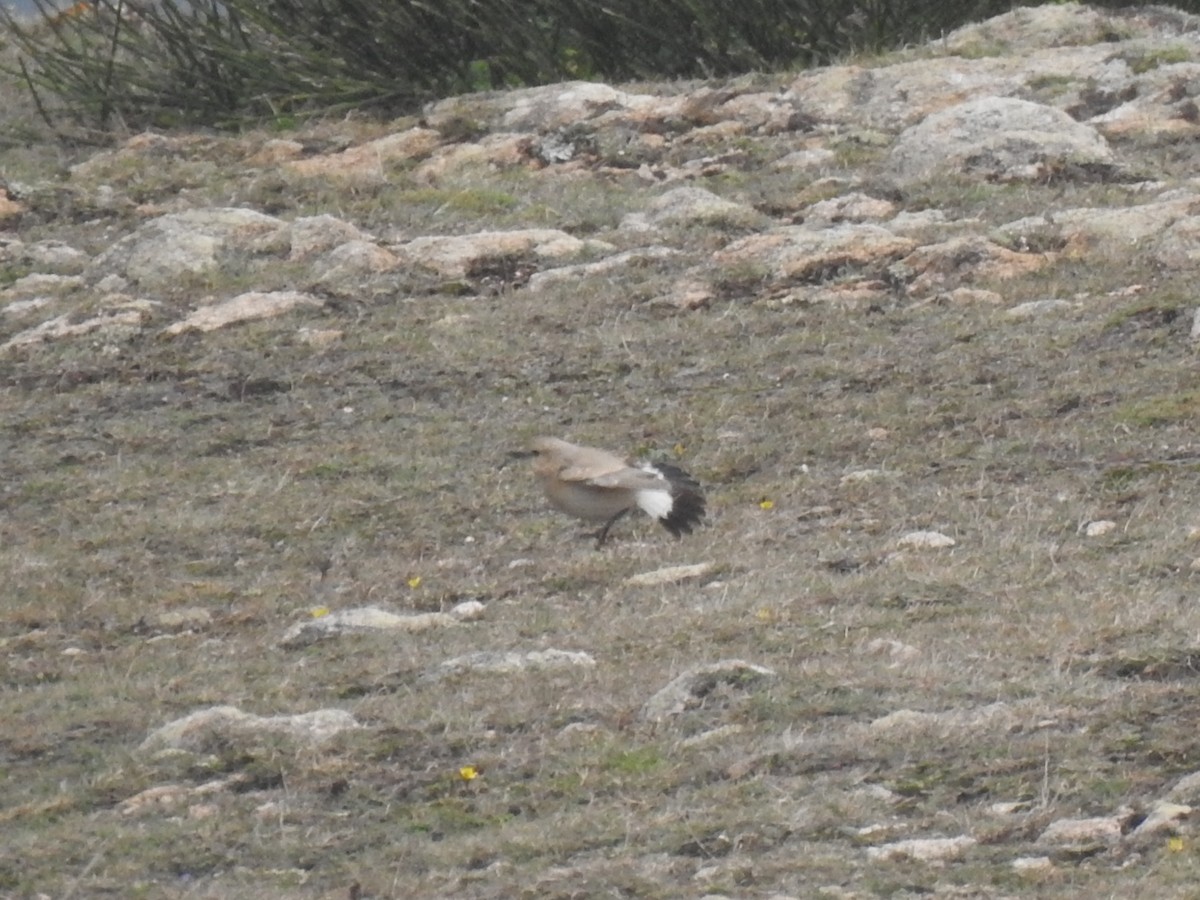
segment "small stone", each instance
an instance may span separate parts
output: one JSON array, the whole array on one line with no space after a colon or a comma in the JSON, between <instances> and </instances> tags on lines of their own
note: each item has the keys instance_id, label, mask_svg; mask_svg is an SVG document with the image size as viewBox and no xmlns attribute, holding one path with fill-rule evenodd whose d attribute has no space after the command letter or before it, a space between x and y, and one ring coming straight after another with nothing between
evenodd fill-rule
<instances>
[{"instance_id":1,"label":"small stone","mask_svg":"<svg viewBox=\"0 0 1200 900\"><path fill-rule=\"evenodd\" d=\"M869 858L875 860L884 860L911 859L926 862L938 862L960 858L968 849L977 843L976 839L967 836L952 838L911 839L869 848L867 852Z\"/></svg>"},{"instance_id":2,"label":"small stone","mask_svg":"<svg viewBox=\"0 0 1200 900\"><path fill-rule=\"evenodd\" d=\"M526 652L482 651L444 660L428 677L439 678L457 674L476 673L509 674L530 670L541 670L579 668L593 668L596 664L595 659L586 652L567 651L552 649Z\"/></svg>"},{"instance_id":3,"label":"small stone","mask_svg":"<svg viewBox=\"0 0 1200 900\"><path fill-rule=\"evenodd\" d=\"M1020 872L1042 872L1052 870L1053 864L1050 858L1045 856L1038 856L1036 857L1022 857L1014 859L1011 864L1014 869Z\"/></svg>"},{"instance_id":4,"label":"small stone","mask_svg":"<svg viewBox=\"0 0 1200 900\"><path fill-rule=\"evenodd\" d=\"M1097 520L1086 523L1083 529L1085 535L1089 537L1095 537L1107 534L1115 529L1117 525L1114 521L1108 520Z\"/></svg>"},{"instance_id":5,"label":"small stone","mask_svg":"<svg viewBox=\"0 0 1200 900\"><path fill-rule=\"evenodd\" d=\"M773 678L776 674L774 670L737 659L729 659L691 669L678 676L657 692L644 705L641 712L642 718L652 721L658 721L681 713L696 706L719 685L728 685L732 687L747 688L766 678Z\"/></svg>"},{"instance_id":6,"label":"small stone","mask_svg":"<svg viewBox=\"0 0 1200 900\"><path fill-rule=\"evenodd\" d=\"M1074 304L1064 300L1052 299L1041 300L1025 302L1009 309L1004 313L1008 317L1014 319L1029 319L1049 313L1073 308Z\"/></svg>"},{"instance_id":7,"label":"small stone","mask_svg":"<svg viewBox=\"0 0 1200 900\"><path fill-rule=\"evenodd\" d=\"M915 531L903 535L897 542L898 547L910 547L920 549L934 549L952 547L956 545L956 541L947 535L934 531Z\"/></svg>"},{"instance_id":8,"label":"small stone","mask_svg":"<svg viewBox=\"0 0 1200 900\"><path fill-rule=\"evenodd\" d=\"M159 613L154 619L154 624L160 629L173 632L199 629L209 625L212 620L211 611L202 607L187 607Z\"/></svg>"},{"instance_id":9,"label":"small stone","mask_svg":"<svg viewBox=\"0 0 1200 900\"><path fill-rule=\"evenodd\" d=\"M652 587L667 584L674 584L703 577L711 572L715 568L713 563L706 562L697 564L666 567L632 576L626 579L625 584L634 587Z\"/></svg>"},{"instance_id":10,"label":"small stone","mask_svg":"<svg viewBox=\"0 0 1200 900\"><path fill-rule=\"evenodd\" d=\"M892 661L893 666L914 660L921 655L921 651L915 647L893 639L875 638L866 645L865 650L869 655L878 656L887 655Z\"/></svg>"}]
</instances>

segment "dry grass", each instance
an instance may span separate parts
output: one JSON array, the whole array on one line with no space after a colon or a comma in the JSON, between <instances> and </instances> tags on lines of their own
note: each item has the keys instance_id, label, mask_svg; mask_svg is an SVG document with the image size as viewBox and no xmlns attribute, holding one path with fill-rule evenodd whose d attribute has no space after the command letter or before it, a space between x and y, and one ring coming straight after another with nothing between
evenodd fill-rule
<instances>
[{"instance_id":1,"label":"dry grass","mask_svg":"<svg viewBox=\"0 0 1200 900\"><path fill-rule=\"evenodd\" d=\"M650 266L570 292L458 296L404 281L330 307L317 325L344 330L345 339L320 353L298 339L288 318L170 342L151 332L112 351L82 338L0 358L0 632L3 799L0 896L247 897L341 896L356 880L370 896L808 896L839 885L857 896L1189 897L1199 874L1192 843L1055 854L1054 872L1021 876L1011 866L1052 819L1141 808L1199 765L1195 695L1197 466L1194 351L1186 339L1192 278L1163 276L1133 257L1070 263L998 288L1009 302L1086 294L1076 309L1018 322L996 309L895 301L881 307L777 304L748 291L690 314L655 304L676 273ZM151 203L192 184L198 202L272 202L285 217L321 208L376 229L389 222L411 234L564 222L603 239L650 195L629 185L470 175L425 193L400 170L375 191L329 197L297 180L274 184L216 163L229 144L215 140L152 171L112 168L93 177ZM618 448L674 452L710 489L711 525L678 544L645 520L622 523L601 553L542 505L525 470L506 464L506 451L540 431ZM370 726L316 750L268 742L195 759L148 758L135 750L148 731L195 708L224 702L264 715L340 706ZM481 623L413 636L347 638L289 652L275 645L284 630L319 606L434 611L471 597L488 605ZM1003 221L1057 206L1136 201L1111 187L942 188L904 202ZM687 667L729 657L772 667L779 677L748 689L717 688L700 707L661 724L639 718L644 700ZM592 670L425 679L439 661L475 650L586 650L598 663ZM965 834L981 843L943 867L868 860L865 848L888 840ZM236 772L244 783L193 806L124 816L118 804L150 785L201 783ZM720 568L710 583L647 589L622 586L628 574L707 559ZM60 236L93 250L111 237L98 224L45 215L26 237ZM897 710L962 714L964 721L880 731L868 723ZM954 549L895 552L898 537L919 528L953 535ZM200 608L212 618L192 631L161 625L161 613ZM919 650L908 663L870 649L879 638ZM732 197L755 196L749 178L711 185ZM1079 526L1100 518L1118 523L1107 536L1083 537ZM721 235L686 235L697 260ZM165 300L177 312L199 299L184 291ZM990 811L1004 801L1025 804L1012 816Z\"/></svg>"}]
</instances>

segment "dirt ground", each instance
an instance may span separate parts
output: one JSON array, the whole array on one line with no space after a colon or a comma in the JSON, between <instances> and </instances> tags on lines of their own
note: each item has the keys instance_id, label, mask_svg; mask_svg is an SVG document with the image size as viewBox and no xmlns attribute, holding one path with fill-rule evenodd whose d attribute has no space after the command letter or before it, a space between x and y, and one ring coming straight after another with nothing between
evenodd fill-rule
<instances>
[{"instance_id":1,"label":"dirt ground","mask_svg":"<svg viewBox=\"0 0 1200 900\"><path fill-rule=\"evenodd\" d=\"M0 897L226 897L373 897L840 897L1190 897L1200 873L1191 837L1044 847L1036 839L1056 819L1122 815L1129 831L1181 776L1200 770L1196 581L1200 498L1193 273L1164 274L1139 258L1063 259L1038 273L995 284L1002 306L911 300L899 289L878 301L813 302L752 272L716 272L714 301L691 311L660 302L680 273L740 234L716 225L670 236L685 255L569 288L523 291L521 259L453 286L405 275L309 313L168 340L160 327L207 296L233 293L231 282L179 285L149 328L123 341L64 339L0 356L0 773ZM250 206L286 218L318 212L411 235L540 226L603 239L652 196L633 176L566 181L533 172L467 173L429 190L395 169L386 184L355 192L226 167L223 155L267 135L210 139L150 170L104 171L40 207L22 224L22 240L63 239L94 255L137 223L87 205L101 182L140 201ZM674 460L707 487L708 524L679 542L644 517L622 521L601 551L543 502L526 467L507 455L537 433ZM316 746L266 739L162 757L137 750L148 732L191 711L220 703L265 716L339 707L367 726ZM1001 224L1048 208L1137 202L1110 185L958 183L892 195L898 205ZM485 604L480 621L412 635L363 634L285 650L280 635L315 612L373 605L401 613L445 610L467 599ZM773 679L716 686L690 710L658 722L641 715L648 697L688 668L731 658L773 669ZM594 667L431 678L440 662L473 651L586 651ZM806 186L764 165L782 147L763 144L742 169L699 182L720 195L752 204ZM867 852L893 840L963 835L978 841L959 857L937 865ZM2 159L9 178L51 178L85 152L10 146ZM232 775L237 787L131 813L124 801L155 785L193 787ZM701 561L714 565L705 579L650 588L628 586L631 574ZM1166 143L1138 149L1167 178L1194 172L1195 150ZM1071 304L1024 320L1004 315L1015 304L1053 297ZM926 529L954 538L953 548L905 548L902 536ZM298 325L342 332L324 348L302 340ZM845 163L870 188L876 156ZM284 267L269 277L303 287L304 272ZM1050 864L1021 871L1012 861L1039 856ZM25 273L9 265L0 287Z\"/></svg>"}]
</instances>

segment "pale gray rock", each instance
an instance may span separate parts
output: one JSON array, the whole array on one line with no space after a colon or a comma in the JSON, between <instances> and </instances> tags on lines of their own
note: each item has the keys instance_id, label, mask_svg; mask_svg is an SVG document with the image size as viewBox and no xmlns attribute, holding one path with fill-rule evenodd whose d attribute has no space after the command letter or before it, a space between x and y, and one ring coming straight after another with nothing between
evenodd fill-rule
<instances>
[{"instance_id":1,"label":"pale gray rock","mask_svg":"<svg viewBox=\"0 0 1200 900\"><path fill-rule=\"evenodd\" d=\"M764 222L764 217L751 207L724 199L704 188L687 186L673 189L653 199L647 206L644 212L632 213L624 217L620 226L625 231L647 231L662 227L692 224L717 225L747 225Z\"/></svg>"},{"instance_id":2,"label":"pale gray rock","mask_svg":"<svg viewBox=\"0 0 1200 900\"><path fill-rule=\"evenodd\" d=\"M918 549L935 549L954 547L957 542L952 538L939 532L927 530L908 532L897 540L897 546Z\"/></svg>"},{"instance_id":3,"label":"pale gray rock","mask_svg":"<svg viewBox=\"0 0 1200 900\"><path fill-rule=\"evenodd\" d=\"M81 276L37 273L33 273L17 279L9 286L0 291L0 301L21 298L26 299L56 297L78 290L84 286L86 282Z\"/></svg>"},{"instance_id":4,"label":"pale gray rock","mask_svg":"<svg viewBox=\"0 0 1200 900\"><path fill-rule=\"evenodd\" d=\"M331 215L325 214L317 216L305 217L294 220L287 228L290 247L289 260L296 261L304 260L331 250L352 241L370 242L372 237L350 223Z\"/></svg>"},{"instance_id":5,"label":"pale gray rock","mask_svg":"<svg viewBox=\"0 0 1200 900\"><path fill-rule=\"evenodd\" d=\"M1113 22L1110 16L1089 6L1073 2L1019 8L978 23L964 25L944 36L938 43L953 53L969 53L982 47L1001 48L1017 53L1038 49L1095 45L1104 43L1111 32Z\"/></svg>"},{"instance_id":6,"label":"pale gray rock","mask_svg":"<svg viewBox=\"0 0 1200 900\"><path fill-rule=\"evenodd\" d=\"M547 649L527 652L481 651L445 660L430 673L430 677L439 678L469 673L512 674L521 672L578 668L593 668L596 664L594 658L586 652Z\"/></svg>"},{"instance_id":7,"label":"pale gray rock","mask_svg":"<svg viewBox=\"0 0 1200 900\"><path fill-rule=\"evenodd\" d=\"M1194 811L1194 807L1163 800L1155 802L1143 820L1134 830L1131 836L1137 839L1156 837L1163 834L1174 834L1178 832L1182 823L1191 817Z\"/></svg>"},{"instance_id":8,"label":"pale gray rock","mask_svg":"<svg viewBox=\"0 0 1200 900\"><path fill-rule=\"evenodd\" d=\"M1012 865L1013 869L1019 872L1047 872L1054 868L1053 863L1049 857L1043 856L1037 856L1035 857L1020 857L1012 860Z\"/></svg>"},{"instance_id":9,"label":"pale gray rock","mask_svg":"<svg viewBox=\"0 0 1200 900\"><path fill-rule=\"evenodd\" d=\"M838 154L826 147L818 146L810 148L791 152L772 163L772 168L778 170L788 170L802 172L832 168L836 163Z\"/></svg>"},{"instance_id":10,"label":"pale gray rock","mask_svg":"<svg viewBox=\"0 0 1200 900\"><path fill-rule=\"evenodd\" d=\"M895 215L896 209L895 204L860 192L852 192L843 196L817 202L803 210L803 224L808 227L826 227L846 222L854 223L863 222L882 222L890 219Z\"/></svg>"},{"instance_id":11,"label":"pale gray rock","mask_svg":"<svg viewBox=\"0 0 1200 900\"><path fill-rule=\"evenodd\" d=\"M4 241L0 237L0 261L28 265L39 273L58 275L77 275L83 272L91 257L61 240L51 239L26 243L18 240Z\"/></svg>"},{"instance_id":12,"label":"pale gray rock","mask_svg":"<svg viewBox=\"0 0 1200 900\"><path fill-rule=\"evenodd\" d=\"M569 82L565 83L506 92L503 102L510 108L501 118L504 129L511 131L532 131L544 133L594 118L602 114L616 110L626 113L632 110L642 110L661 104L661 98L648 95L631 94L608 85L594 82Z\"/></svg>"},{"instance_id":13,"label":"pale gray rock","mask_svg":"<svg viewBox=\"0 0 1200 900\"><path fill-rule=\"evenodd\" d=\"M953 838L930 838L905 840L868 848L867 853L868 858L874 860L887 860L910 859L925 862L939 862L961 858L969 849L977 844L977 839L967 836L961 836Z\"/></svg>"},{"instance_id":14,"label":"pale gray rock","mask_svg":"<svg viewBox=\"0 0 1200 900\"><path fill-rule=\"evenodd\" d=\"M233 706L216 706L194 712L157 729L144 740L139 749L143 752L174 750L202 751L215 742L245 744L266 736L283 736L306 742L322 742L344 731L362 727L349 712L337 709L325 709L294 715L260 716L245 712Z\"/></svg>"},{"instance_id":15,"label":"pale gray rock","mask_svg":"<svg viewBox=\"0 0 1200 900\"><path fill-rule=\"evenodd\" d=\"M1173 785L1167 793L1167 798L1172 801L1181 804L1200 805L1200 771L1183 776Z\"/></svg>"},{"instance_id":16,"label":"pale gray rock","mask_svg":"<svg viewBox=\"0 0 1200 900\"><path fill-rule=\"evenodd\" d=\"M251 210L238 208L211 208L169 214L150 221L120 240L93 261L87 272L93 281L109 274L117 274L144 288L169 288L186 276L202 274L220 270L224 254L250 251L250 244L269 234L275 234L285 227L281 220Z\"/></svg>"},{"instance_id":17,"label":"pale gray rock","mask_svg":"<svg viewBox=\"0 0 1200 900\"><path fill-rule=\"evenodd\" d=\"M1119 816L1106 816L1080 819L1059 819L1047 826L1038 839L1038 843L1074 847L1101 844L1114 844L1121 839L1125 817Z\"/></svg>"},{"instance_id":18,"label":"pale gray rock","mask_svg":"<svg viewBox=\"0 0 1200 900\"><path fill-rule=\"evenodd\" d=\"M1052 247L1075 256L1109 255L1141 248L1152 249L1155 242L1177 223L1183 223L1200 214L1200 196L1189 189L1165 193L1147 203L1111 208L1071 208L1052 211L1043 215L1023 218L1003 225L991 232L990 239L1020 251Z\"/></svg>"},{"instance_id":19,"label":"pale gray rock","mask_svg":"<svg viewBox=\"0 0 1200 900\"><path fill-rule=\"evenodd\" d=\"M0 353L17 348L68 337L96 334L102 335L106 340L126 338L138 333L155 312L158 304L152 301L119 296L106 299L102 309L96 314L80 321L73 321L70 315L60 315L15 335L0 346Z\"/></svg>"},{"instance_id":20,"label":"pale gray rock","mask_svg":"<svg viewBox=\"0 0 1200 900\"><path fill-rule=\"evenodd\" d=\"M1152 254L1153 259L1167 269L1192 271L1200 261L1200 222L1195 218L1185 218L1172 223L1159 238Z\"/></svg>"},{"instance_id":21,"label":"pale gray rock","mask_svg":"<svg viewBox=\"0 0 1200 900\"><path fill-rule=\"evenodd\" d=\"M1044 179L1065 171L1110 174L1117 169L1116 158L1104 138L1094 128L1078 123L1062 110L1028 101L1003 97L984 97L936 112L901 134L888 156L887 172L902 186L949 176L962 176L997 181L1023 181Z\"/></svg>"},{"instance_id":22,"label":"pale gray rock","mask_svg":"<svg viewBox=\"0 0 1200 900\"><path fill-rule=\"evenodd\" d=\"M776 677L776 672L772 669L736 659L730 659L692 668L679 675L647 700L641 711L642 718L651 721L659 721L682 713L701 704L713 690L723 685L733 688L744 689L755 687L764 680Z\"/></svg>"},{"instance_id":23,"label":"pale gray rock","mask_svg":"<svg viewBox=\"0 0 1200 900\"><path fill-rule=\"evenodd\" d=\"M372 276L393 271L400 266L400 259L388 250L370 241L355 239L334 248L313 262L313 283L335 294L348 295L360 295L365 280Z\"/></svg>"},{"instance_id":24,"label":"pale gray rock","mask_svg":"<svg viewBox=\"0 0 1200 900\"><path fill-rule=\"evenodd\" d=\"M528 292L535 293L566 283L583 285L588 279L609 275L644 263L669 260L680 255L680 251L662 246L651 246L617 253L594 262L562 266L538 272L531 276L525 287Z\"/></svg>"},{"instance_id":25,"label":"pale gray rock","mask_svg":"<svg viewBox=\"0 0 1200 900\"><path fill-rule=\"evenodd\" d=\"M285 649L300 648L325 639L357 633L390 632L413 634L433 629L452 627L479 618L484 606L475 601L468 601L457 606L451 612L435 612L401 615L374 607L356 608L336 611L297 623L287 630L278 644Z\"/></svg>"},{"instance_id":26,"label":"pale gray rock","mask_svg":"<svg viewBox=\"0 0 1200 900\"><path fill-rule=\"evenodd\" d=\"M1024 302L1005 310L1005 317L1018 320L1037 318L1053 313L1067 311L1074 308L1075 304L1069 301L1052 298Z\"/></svg>"},{"instance_id":27,"label":"pale gray rock","mask_svg":"<svg viewBox=\"0 0 1200 900\"><path fill-rule=\"evenodd\" d=\"M821 120L845 127L871 128L893 133L915 124L950 105L977 99L1028 95L1031 85L1049 81L1111 86L1114 91L1124 87L1132 75L1126 63L1115 58L1110 45L1099 44L1090 46L1045 48L1018 55L993 55L974 58L944 55L878 67L851 65L810 70L796 77L786 96L794 97L818 114Z\"/></svg>"},{"instance_id":28,"label":"pale gray rock","mask_svg":"<svg viewBox=\"0 0 1200 900\"><path fill-rule=\"evenodd\" d=\"M625 580L625 584L632 587L652 587L667 584L674 584L705 577L714 570L715 566L712 562L698 563L700 564L670 566L631 576Z\"/></svg>"},{"instance_id":29,"label":"pale gray rock","mask_svg":"<svg viewBox=\"0 0 1200 900\"><path fill-rule=\"evenodd\" d=\"M905 709L897 710L872 721L866 728L870 734L897 739L914 732L929 732L946 735L961 731L982 731L1009 727L1021 721L1017 711L1008 704L1000 702L983 706L937 712L928 712Z\"/></svg>"},{"instance_id":30,"label":"pale gray rock","mask_svg":"<svg viewBox=\"0 0 1200 900\"><path fill-rule=\"evenodd\" d=\"M325 302L315 295L296 291L276 291L272 292L249 292L219 303L199 307L186 318L167 327L164 334L175 336L191 330L204 332L218 329L241 322L278 316L299 307L320 308Z\"/></svg>"}]
</instances>

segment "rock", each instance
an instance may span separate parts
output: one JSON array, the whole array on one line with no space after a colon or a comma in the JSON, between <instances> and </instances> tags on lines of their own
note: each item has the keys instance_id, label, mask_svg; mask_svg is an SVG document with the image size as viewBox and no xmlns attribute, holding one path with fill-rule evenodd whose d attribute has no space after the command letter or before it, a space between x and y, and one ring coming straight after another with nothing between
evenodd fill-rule
<instances>
[{"instance_id":1,"label":"rock","mask_svg":"<svg viewBox=\"0 0 1200 900\"><path fill-rule=\"evenodd\" d=\"M1085 535L1089 537L1095 537L1107 534L1116 529L1117 523L1110 520L1095 520L1087 523L1083 526L1082 530Z\"/></svg>"},{"instance_id":2,"label":"rock","mask_svg":"<svg viewBox=\"0 0 1200 900\"><path fill-rule=\"evenodd\" d=\"M897 547L907 547L919 549L935 549L952 547L956 545L956 541L952 538L939 532L931 531L914 531L904 535L897 540Z\"/></svg>"},{"instance_id":3,"label":"rock","mask_svg":"<svg viewBox=\"0 0 1200 900\"><path fill-rule=\"evenodd\" d=\"M212 614L208 609L201 607L184 607L176 609L164 611L156 615L153 619L154 625L159 629L170 632L191 631L204 628L212 623Z\"/></svg>"},{"instance_id":4,"label":"rock","mask_svg":"<svg viewBox=\"0 0 1200 900\"><path fill-rule=\"evenodd\" d=\"M44 298L48 296L59 296L76 291L85 285L84 278L74 275L62 275L35 273L20 277L0 292L0 298Z\"/></svg>"},{"instance_id":5,"label":"rock","mask_svg":"<svg viewBox=\"0 0 1200 900\"><path fill-rule=\"evenodd\" d=\"M248 292L223 302L199 307L185 319L166 327L165 334L175 336L191 330L206 332L241 322L279 316L298 307L321 308L325 301L314 295L296 291L276 291L272 292Z\"/></svg>"},{"instance_id":6,"label":"rock","mask_svg":"<svg viewBox=\"0 0 1200 900\"><path fill-rule=\"evenodd\" d=\"M1123 818L1115 816L1080 819L1060 819L1051 823L1038 838L1038 843L1075 847L1099 844L1113 844L1120 840L1123 832Z\"/></svg>"},{"instance_id":7,"label":"rock","mask_svg":"<svg viewBox=\"0 0 1200 900\"><path fill-rule=\"evenodd\" d=\"M605 84L593 82L570 82L561 84L510 91L503 100L510 107L501 120L503 127L510 131L545 133L592 119L602 114L618 111L623 114L659 104L661 99L653 96L630 94ZM436 121L436 110L429 110L426 117L428 121Z\"/></svg>"},{"instance_id":8,"label":"rock","mask_svg":"<svg viewBox=\"0 0 1200 900\"><path fill-rule=\"evenodd\" d=\"M287 228L290 247L288 259L293 262L305 260L351 241L371 242L371 237L352 224L331 215L325 214L296 219Z\"/></svg>"},{"instance_id":9,"label":"rock","mask_svg":"<svg viewBox=\"0 0 1200 900\"><path fill-rule=\"evenodd\" d=\"M990 235L991 239L1020 251L1050 247L1058 254L1076 258L1085 258L1093 255L1126 252L1131 245L1155 247L1159 240L1175 223L1200 214L1200 195L1190 190L1166 192L1150 202L1123 207L1105 208L1077 207L1055 210L1051 213L1019 219L994 229ZM1168 250L1165 258L1169 259L1172 253Z\"/></svg>"},{"instance_id":10,"label":"rock","mask_svg":"<svg viewBox=\"0 0 1200 900\"><path fill-rule=\"evenodd\" d=\"M892 668L914 660L921 656L921 651L915 647L893 639L875 638L868 642L865 648L867 654L875 656L887 656L891 661Z\"/></svg>"},{"instance_id":11,"label":"rock","mask_svg":"<svg viewBox=\"0 0 1200 900\"><path fill-rule=\"evenodd\" d=\"M88 274L92 280L114 273L146 288L161 289L174 286L185 276L203 274L220 269L223 257L236 251L249 252L251 243L263 237L281 232L285 224L278 219L245 208L212 208L165 215L150 221L115 243L89 265Z\"/></svg>"},{"instance_id":12,"label":"rock","mask_svg":"<svg viewBox=\"0 0 1200 900\"><path fill-rule=\"evenodd\" d=\"M51 239L27 243L15 240L5 245L0 238L0 261L23 264L32 267L37 274L77 275L83 272L90 258L83 252L60 240Z\"/></svg>"},{"instance_id":13,"label":"rock","mask_svg":"<svg viewBox=\"0 0 1200 900\"><path fill-rule=\"evenodd\" d=\"M511 257L529 256L547 260L560 260L577 256L587 252L602 253L612 249L611 245L599 241L578 239L558 230L548 229L527 229L505 232L486 232L457 236L434 236L420 237L392 249L403 263L426 268L445 278L464 278L489 261Z\"/></svg>"},{"instance_id":14,"label":"rock","mask_svg":"<svg viewBox=\"0 0 1200 900\"><path fill-rule=\"evenodd\" d=\"M817 202L803 210L803 224L808 227L827 227L845 222L856 223L870 221L881 222L892 218L897 210L893 203L858 192L852 192L839 197Z\"/></svg>"},{"instance_id":15,"label":"rock","mask_svg":"<svg viewBox=\"0 0 1200 900\"><path fill-rule=\"evenodd\" d=\"M351 240L334 248L314 264L314 283L327 290L341 295L356 296L361 293L364 278L397 269L401 264L396 255L372 242L363 240Z\"/></svg>"},{"instance_id":16,"label":"rock","mask_svg":"<svg viewBox=\"0 0 1200 900\"><path fill-rule=\"evenodd\" d=\"M168 749L202 751L214 743L243 745L266 736L282 736L305 742L323 742L344 731L362 727L349 712L336 709L324 709L296 715L258 716L232 706L217 706L199 710L165 725L151 733L140 746L141 752L153 752Z\"/></svg>"},{"instance_id":17,"label":"rock","mask_svg":"<svg viewBox=\"0 0 1200 900\"><path fill-rule=\"evenodd\" d=\"M954 838L933 838L904 840L867 849L868 858L875 860L887 860L910 859L925 862L941 862L960 858L972 847L976 844L977 840L968 836L961 836Z\"/></svg>"},{"instance_id":18,"label":"rock","mask_svg":"<svg viewBox=\"0 0 1200 900\"><path fill-rule=\"evenodd\" d=\"M279 645L286 649L300 648L322 640L354 633L381 632L394 632L413 634L432 629L454 627L465 621L478 619L484 607L475 601L469 601L455 607L451 612L435 612L405 615L394 614L375 607L355 608L337 611L297 623L290 628L279 641Z\"/></svg>"},{"instance_id":19,"label":"rock","mask_svg":"<svg viewBox=\"0 0 1200 900\"><path fill-rule=\"evenodd\" d=\"M1033 319L1051 313L1073 309L1076 305L1068 301L1054 298L1024 302L1005 311L1005 317L1012 319Z\"/></svg>"},{"instance_id":20,"label":"rock","mask_svg":"<svg viewBox=\"0 0 1200 900\"><path fill-rule=\"evenodd\" d=\"M1154 803L1146 817L1134 830L1131 836L1137 838L1157 837L1162 834L1174 834L1178 832L1180 824L1192 815L1194 806L1175 803L1164 800L1160 800Z\"/></svg>"},{"instance_id":21,"label":"rock","mask_svg":"<svg viewBox=\"0 0 1200 900\"><path fill-rule=\"evenodd\" d=\"M1054 257L1048 254L1014 252L979 236L964 236L921 246L888 268L888 274L894 280L907 283L906 293L914 298L955 289L963 283L971 283L978 280L998 280L1014 278L1038 271L1053 262Z\"/></svg>"},{"instance_id":22,"label":"rock","mask_svg":"<svg viewBox=\"0 0 1200 900\"><path fill-rule=\"evenodd\" d=\"M1021 872L1046 872L1051 871L1054 867L1050 858L1045 856L1037 856L1035 857L1020 857L1013 860L1011 864L1014 870Z\"/></svg>"},{"instance_id":23,"label":"rock","mask_svg":"<svg viewBox=\"0 0 1200 900\"><path fill-rule=\"evenodd\" d=\"M497 133L484 136L476 143L457 144L438 148L413 171L413 179L419 183L435 184L459 171L482 167L497 169L513 168L528 162L535 138L529 134L515 133Z\"/></svg>"},{"instance_id":24,"label":"rock","mask_svg":"<svg viewBox=\"0 0 1200 900\"><path fill-rule=\"evenodd\" d=\"M1200 771L1183 776L1171 787L1167 794L1169 800L1181 804L1200 805Z\"/></svg>"},{"instance_id":25,"label":"rock","mask_svg":"<svg viewBox=\"0 0 1200 900\"><path fill-rule=\"evenodd\" d=\"M713 690L722 685L744 689L752 687L764 679L774 678L776 674L774 670L736 659L730 659L690 669L682 673L653 695L643 706L641 712L642 718L651 721L660 721L700 705Z\"/></svg>"},{"instance_id":26,"label":"rock","mask_svg":"<svg viewBox=\"0 0 1200 900\"><path fill-rule=\"evenodd\" d=\"M786 281L800 280L821 281L856 270L876 266L882 268L886 263L912 252L917 245L912 239L900 237L875 224L844 224L822 229L811 229L804 226L787 226L773 229L735 241L714 255L714 260L722 266L731 267L754 263L766 266L774 279Z\"/></svg>"},{"instance_id":27,"label":"rock","mask_svg":"<svg viewBox=\"0 0 1200 900\"><path fill-rule=\"evenodd\" d=\"M370 141L333 154L315 156L286 162L286 167L296 174L306 177L331 177L351 181L371 182L383 180L386 175L384 164L421 158L431 153L441 140L440 132L432 129L418 127Z\"/></svg>"},{"instance_id":28,"label":"rock","mask_svg":"<svg viewBox=\"0 0 1200 900\"><path fill-rule=\"evenodd\" d=\"M0 353L14 349L57 339L95 333L103 334L107 339L130 336L141 331L142 326L152 315L159 304L152 301L128 298L117 295L106 299L112 304L98 314L80 321L72 321L70 315L61 315L19 333L0 346Z\"/></svg>"},{"instance_id":29,"label":"rock","mask_svg":"<svg viewBox=\"0 0 1200 900\"><path fill-rule=\"evenodd\" d=\"M689 186L676 188L662 194L651 201L644 212L632 213L623 218L620 227L624 231L645 232L668 226L676 226L692 224L715 226L747 226L764 221L765 217L751 207L726 200L703 188Z\"/></svg>"},{"instance_id":30,"label":"rock","mask_svg":"<svg viewBox=\"0 0 1200 900\"><path fill-rule=\"evenodd\" d=\"M620 272L625 269L658 261L666 261L680 255L680 251L659 245L617 253L594 262L563 266L538 272L531 276L526 286L527 292L536 293L564 283L583 284L589 279Z\"/></svg>"},{"instance_id":31,"label":"rock","mask_svg":"<svg viewBox=\"0 0 1200 900\"><path fill-rule=\"evenodd\" d=\"M634 575L625 580L625 585L633 587L652 587L667 584L675 584L705 577L715 569L715 564L708 562L697 564L672 566Z\"/></svg>"},{"instance_id":32,"label":"rock","mask_svg":"<svg viewBox=\"0 0 1200 900\"><path fill-rule=\"evenodd\" d=\"M1116 172L1116 159L1104 138L1094 129L1079 123L1061 110L1033 102L1003 97L983 97L934 113L901 134L888 156L888 172L900 185L910 185L946 176L963 176L1000 182L1042 180L1064 173L1089 173L1089 179Z\"/></svg>"},{"instance_id":33,"label":"rock","mask_svg":"<svg viewBox=\"0 0 1200 900\"><path fill-rule=\"evenodd\" d=\"M1015 711L1006 703L994 703L979 707L970 707L939 712L926 712L907 709L897 710L874 720L867 725L867 732L877 736L896 738L910 732L931 732L948 736L958 731L981 731L1010 727L1018 721Z\"/></svg>"},{"instance_id":34,"label":"rock","mask_svg":"<svg viewBox=\"0 0 1200 900\"><path fill-rule=\"evenodd\" d=\"M546 650L525 652L481 651L443 661L430 675L435 678L471 673L511 674L526 671L595 667L596 662L589 653L548 649Z\"/></svg>"}]
</instances>

